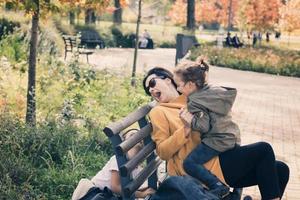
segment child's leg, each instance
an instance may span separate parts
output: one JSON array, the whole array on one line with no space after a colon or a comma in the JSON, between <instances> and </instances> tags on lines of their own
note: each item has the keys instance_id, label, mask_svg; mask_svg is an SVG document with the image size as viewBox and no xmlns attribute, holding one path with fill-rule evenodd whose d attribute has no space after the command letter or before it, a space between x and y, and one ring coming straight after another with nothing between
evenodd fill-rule
<instances>
[{"instance_id":1,"label":"child's leg","mask_svg":"<svg viewBox=\"0 0 300 200\"><path fill-rule=\"evenodd\" d=\"M210 160L214 157L220 154L218 153L221 153L217 151L202 143L201 143L190 153L184 161L183 165L186 172L191 176L199 180L205 184L211 189L216 185L216 183L220 182L218 178L210 173L203 165L205 163Z\"/></svg>"},{"instance_id":2,"label":"child's leg","mask_svg":"<svg viewBox=\"0 0 300 200\"><path fill-rule=\"evenodd\" d=\"M222 183L219 179L203 166L203 164L210 160L214 157L220 154L218 153L221 153L217 151L202 143L196 147L188 156L184 161L183 165L186 172L193 177L197 178L199 180L207 186L209 187L210 191L221 199L229 194L229 187Z\"/></svg>"}]
</instances>

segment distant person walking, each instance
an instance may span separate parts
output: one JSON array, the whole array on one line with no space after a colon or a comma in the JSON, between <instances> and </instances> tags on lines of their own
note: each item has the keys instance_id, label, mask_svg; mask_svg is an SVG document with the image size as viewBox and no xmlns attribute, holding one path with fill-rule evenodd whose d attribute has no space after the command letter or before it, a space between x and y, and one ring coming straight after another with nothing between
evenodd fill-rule
<instances>
[{"instance_id":1,"label":"distant person walking","mask_svg":"<svg viewBox=\"0 0 300 200\"><path fill-rule=\"evenodd\" d=\"M258 40L256 32L253 32L253 41L252 45L254 48L257 42L257 38Z\"/></svg>"},{"instance_id":2,"label":"distant person walking","mask_svg":"<svg viewBox=\"0 0 300 200\"><path fill-rule=\"evenodd\" d=\"M278 31L275 32L275 37L276 39L280 39L281 33Z\"/></svg>"},{"instance_id":3,"label":"distant person walking","mask_svg":"<svg viewBox=\"0 0 300 200\"><path fill-rule=\"evenodd\" d=\"M269 42L270 40L270 33L268 31L266 34L266 42Z\"/></svg>"}]
</instances>

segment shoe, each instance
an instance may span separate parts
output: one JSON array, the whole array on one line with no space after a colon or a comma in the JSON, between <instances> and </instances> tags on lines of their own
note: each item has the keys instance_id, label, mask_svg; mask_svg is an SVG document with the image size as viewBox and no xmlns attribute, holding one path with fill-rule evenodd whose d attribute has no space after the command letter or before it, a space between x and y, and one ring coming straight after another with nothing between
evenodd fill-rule
<instances>
[{"instance_id":1,"label":"shoe","mask_svg":"<svg viewBox=\"0 0 300 200\"><path fill-rule=\"evenodd\" d=\"M252 200L252 197L248 195L244 197L243 200Z\"/></svg>"},{"instance_id":2,"label":"shoe","mask_svg":"<svg viewBox=\"0 0 300 200\"><path fill-rule=\"evenodd\" d=\"M230 188L219 182L217 183L217 187L214 187L214 189L211 189L210 192L215 195L219 198L222 199L228 195L230 194Z\"/></svg>"}]
</instances>

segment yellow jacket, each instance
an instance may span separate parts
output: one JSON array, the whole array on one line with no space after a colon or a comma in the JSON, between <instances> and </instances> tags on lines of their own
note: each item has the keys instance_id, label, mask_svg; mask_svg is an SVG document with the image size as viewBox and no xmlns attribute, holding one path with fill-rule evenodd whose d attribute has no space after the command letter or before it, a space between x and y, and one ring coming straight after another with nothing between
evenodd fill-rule
<instances>
[{"instance_id":1,"label":"yellow jacket","mask_svg":"<svg viewBox=\"0 0 300 200\"><path fill-rule=\"evenodd\" d=\"M172 176L178 175L181 176L186 174L183 168L183 161L188 155L201 141L199 132L194 132L186 139L184 132L184 126L179 116L179 111L181 108L186 106L186 97L182 95L174 100L168 103L161 103L157 106L152 109L149 115L153 126L152 140L156 143L156 151L160 158L167 161L167 166L168 174ZM221 169L219 159L217 156L203 165L214 174L222 181L225 183L223 175Z\"/></svg>"}]
</instances>

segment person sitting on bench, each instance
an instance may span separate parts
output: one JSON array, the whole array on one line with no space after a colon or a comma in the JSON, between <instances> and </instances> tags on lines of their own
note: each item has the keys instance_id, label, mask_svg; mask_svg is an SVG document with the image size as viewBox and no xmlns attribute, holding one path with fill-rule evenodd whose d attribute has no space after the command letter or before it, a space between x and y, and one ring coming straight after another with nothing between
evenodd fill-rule
<instances>
[{"instance_id":1,"label":"person sitting on bench","mask_svg":"<svg viewBox=\"0 0 300 200\"><path fill-rule=\"evenodd\" d=\"M243 45L242 41L241 43L237 35L236 33L235 35L232 39L233 46L236 48L242 47Z\"/></svg>"},{"instance_id":2,"label":"person sitting on bench","mask_svg":"<svg viewBox=\"0 0 300 200\"><path fill-rule=\"evenodd\" d=\"M225 46L231 47L232 46L233 46L231 35L230 31L229 33L228 31L227 36L225 39Z\"/></svg>"},{"instance_id":3,"label":"person sitting on bench","mask_svg":"<svg viewBox=\"0 0 300 200\"><path fill-rule=\"evenodd\" d=\"M186 175L183 165L183 162L193 149L202 142L198 132L194 131L186 137L184 131L191 131L190 127L186 127L179 116L180 109L187 107L187 99L184 95L180 95L177 90L177 86L173 78L173 74L169 71L162 68L157 67L150 70L145 77L143 81L144 91L159 103L151 110L149 114L153 129L151 137L156 144L156 152L160 158L167 161L167 171L170 176L182 176ZM208 170L224 183L231 187L240 188L258 185L262 199L271 200L278 200L282 197L289 179L289 167L283 162L276 160L272 146L264 141L251 144L239 146L237 144L234 148L221 153L208 161L204 166ZM184 87L190 87L190 82L187 82Z\"/></svg>"},{"instance_id":4,"label":"person sitting on bench","mask_svg":"<svg viewBox=\"0 0 300 200\"><path fill-rule=\"evenodd\" d=\"M82 189L85 185L79 183L72 196L72 200L81 200L88 199L92 196L97 194L98 192L104 193L104 197L108 192L118 197L121 193L121 185L120 180L119 169L117 163L116 157L114 154L105 165L89 182L90 187L84 191ZM138 198L143 198L155 192L152 188L141 186L143 187L135 192L135 196ZM127 154L128 157L131 158L142 149L143 145L142 142L136 145L129 150ZM128 131L123 135L126 141L130 137L136 132L136 128ZM134 178L142 169L140 166L132 172Z\"/></svg>"},{"instance_id":5,"label":"person sitting on bench","mask_svg":"<svg viewBox=\"0 0 300 200\"><path fill-rule=\"evenodd\" d=\"M153 41L150 35L147 30L148 29L145 29L142 35L140 42L140 48L153 49Z\"/></svg>"}]
</instances>

